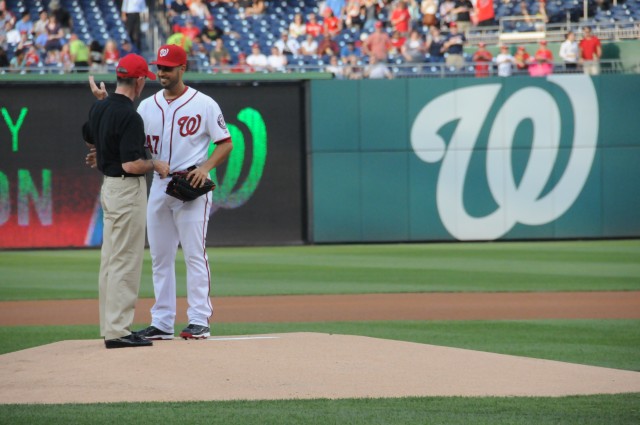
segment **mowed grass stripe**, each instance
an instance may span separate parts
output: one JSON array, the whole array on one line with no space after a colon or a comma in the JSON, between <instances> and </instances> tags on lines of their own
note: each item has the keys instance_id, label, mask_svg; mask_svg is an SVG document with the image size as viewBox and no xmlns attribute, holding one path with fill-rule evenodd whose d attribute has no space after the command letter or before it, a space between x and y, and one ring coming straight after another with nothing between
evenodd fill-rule
<instances>
[{"instance_id":1,"label":"mowed grass stripe","mask_svg":"<svg viewBox=\"0 0 640 425\"><path fill-rule=\"evenodd\" d=\"M458 243L269 247L208 248L213 280L213 292L215 296L417 292L456 291L472 291L476 292L640 290L640 240L617 240L609 241ZM99 249L63 251L0 251L0 300L96 298L99 261ZM149 251L146 251L140 297L153 297ZM180 253L176 265L179 297L185 295L185 266Z\"/></svg>"}]
</instances>

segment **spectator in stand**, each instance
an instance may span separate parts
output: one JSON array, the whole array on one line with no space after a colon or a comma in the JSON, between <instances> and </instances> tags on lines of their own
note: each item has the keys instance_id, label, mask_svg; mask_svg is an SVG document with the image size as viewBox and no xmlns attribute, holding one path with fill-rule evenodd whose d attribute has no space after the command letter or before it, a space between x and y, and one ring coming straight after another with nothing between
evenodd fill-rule
<instances>
[{"instance_id":1,"label":"spectator in stand","mask_svg":"<svg viewBox=\"0 0 640 425\"><path fill-rule=\"evenodd\" d=\"M388 52L388 56L394 56L401 55L401 51L406 41L406 37L404 37L399 31L394 31L390 38L391 46Z\"/></svg>"},{"instance_id":2,"label":"spectator in stand","mask_svg":"<svg viewBox=\"0 0 640 425\"><path fill-rule=\"evenodd\" d=\"M401 49L402 56L406 62L413 63L421 63L425 61L426 50L426 46L421 34L418 30L415 29L411 31L409 38L405 42Z\"/></svg>"},{"instance_id":3,"label":"spectator in stand","mask_svg":"<svg viewBox=\"0 0 640 425\"><path fill-rule=\"evenodd\" d=\"M193 41L196 36L200 34L200 28L194 24L194 22L192 18L187 18L185 21L185 25L179 28L177 32L180 32L186 36Z\"/></svg>"},{"instance_id":4,"label":"spectator in stand","mask_svg":"<svg viewBox=\"0 0 640 425\"><path fill-rule=\"evenodd\" d=\"M33 23L31 20L31 16L29 11L25 11L22 15L20 20L15 24L15 28L22 34L27 34L31 36L33 29Z\"/></svg>"},{"instance_id":5,"label":"spectator in stand","mask_svg":"<svg viewBox=\"0 0 640 425\"><path fill-rule=\"evenodd\" d=\"M507 77L512 75L515 64L515 59L509 52L509 47L506 45L500 45L500 53L496 56L495 61L497 66L497 70L498 76L503 77Z\"/></svg>"},{"instance_id":6,"label":"spectator in stand","mask_svg":"<svg viewBox=\"0 0 640 425\"><path fill-rule=\"evenodd\" d=\"M393 30L398 32L401 36L406 37L408 36L410 28L411 17L406 4L404 0L398 0L390 16L390 22Z\"/></svg>"},{"instance_id":7,"label":"spectator in stand","mask_svg":"<svg viewBox=\"0 0 640 425\"><path fill-rule=\"evenodd\" d=\"M73 69L74 65L73 60L71 57L71 53L69 43L63 45L58 56L59 64L64 72L69 72ZM87 72L86 69L78 72Z\"/></svg>"},{"instance_id":8,"label":"spectator in stand","mask_svg":"<svg viewBox=\"0 0 640 425\"><path fill-rule=\"evenodd\" d=\"M1 23L3 28L4 28L7 21L10 22L12 28L13 28L17 20L14 14L7 8L5 0L0 0L0 25Z\"/></svg>"},{"instance_id":9,"label":"spectator in stand","mask_svg":"<svg viewBox=\"0 0 640 425\"><path fill-rule=\"evenodd\" d=\"M16 50L15 55L10 61L9 68L11 72L19 73L24 73L25 66L25 62L26 48L20 48ZM10 21L7 21L6 25L12 25Z\"/></svg>"},{"instance_id":10,"label":"spectator in stand","mask_svg":"<svg viewBox=\"0 0 640 425\"><path fill-rule=\"evenodd\" d=\"M364 71L360 63L359 58L354 55L349 56L345 66L344 74L346 79L355 80L359 80L363 79L364 75Z\"/></svg>"},{"instance_id":11,"label":"spectator in stand","mask_svg":"<svg viewBox=\"0 0 640 425\"><path fill-rule=\"evenodd\" d=\"M452 22L450 25L450 30L445 42L443 43L442 52L446 53L445 58L445 62L447 66L451 66L457 68L462 68L464 65L463 48L466 41L465 35L458 30L458 26L456 22Z\"/></svg>"},{"instance_id":12,"label":"spectator in stand","mask_svg":"<svg viewBox=\"0 0 640 425\"><path fill-rule=\"evenodd\" d=\"M425 47L427 52L429 55L429 62L434 63L445 63L444 48L444 44L447 38L443 36L438 26L432 26L429 30L429 34L427 38Z\"/></svg>"},{"instance_id":13,"label":"spectator in stand","mask_svg":"<svg viewBox=\"0 0 640 425\"><path fill-rule=\"evenodd\" d=\"M288 29L289 33L289 36L294 39L298 39L305 36L306 32L306 25L303 20L303 17L301 13L296 13L294 16L294 20L290 24Z\"/></svg>"},{"instance_id":14,"label":"spectator in stand","mask_svg":"<svg viewBox=\"0 0 640 425\"><path fill-rule=\"evenodd\" d=\"M560 46L559 52L559 56L563 59L565 69L569 71L576 71L579 57L579 47L575 35L574 31L568 31L565 36L565 40Z\"/></svg>"},{"instance_id":15,"label":"spectator in stand","mask_svg":"<svg viewBox=\"0 0 640 425\"><path fill-rule=\"evenodd\" d=\"M192 46L191 50L188 55L205 57L209 56L210 51L214 48L207 43L203 43L201 35L196 35L192 41Z\"/></svg>"},{"instance_id":16,"label":"spectator in stand","mask_svg":"<svg viewBox=\"0 0 640 425\"><path fill-rule=\"evenodd\" d=\"M27 50L25 55L24 62L26 68L34 68L39 65L41 61L40 54L33 43L29 43L25 46Z\"/></svg>"},{"instance_id":17,"label":"spectator in stand","mask_svg":"<svg viewBox=\"0 0 640 425\"><path fill-rule=\"evenodd\" d=\"M384 30L384 24L379 20L375 25L375 32L368 36L363 45L364 51L368 56L375 56L379 61L386 62L389 50L391 46L391 41L389 36Z\"/></svg>"},{"instance_id":18,"label":"spectator in stand","mask_svg":"<svg viewBox=\"0 0 640 425\"><path fill-rule=\"evenodd\" d=\"M339 17L343 17L346 9L346 5L347 1L345 0L324 0L324 6L320 10L323 16L327 16L327 9L331 10L334 16Z\"/></svg>"},{"instance_id":19,"label":"spectator in stand","mask_svg":"<svg viewBox=\"0 0 640 425\"><path fill-rule=\"evenodd\" d=\"M237 63L231 68L231 72L234 73L253 73L254 71L252 67L248 64L247 63L246 58L247 60L247 56L245 53L241 52L238 55Z\"/></svg>"},{"instance_id":20,"label":"spectator in stand","mask_svg":"<svg viewBox=\"0 0 640 425\"><path fill-rule=\"evenodd\" d=\"M337 36L341 32L342 28L342 21L334 14L333 10L329 8L325 8L325 15L323 23L323 34L329 34L333 37Z\"/></svg>"},{"instance_id":21,"label":"spectator in stand","mask_svg":"<svg viewBox=\"0 0 640 425\"><path fill-rule=\"evenodd\" d=\"M245 17L255 16L259 16L265 13L266 9L266 4L264 0L253 0L252 5L244 9L244 13Z\"/></svg>"},{"instance_id":22,"label":"spectator in stand","mask_svg":"<svg viewBox=\"0 0 640 425\"><path fill-rule=\"evenodd\" d=\"M56 21L60 26L64 34L64 35L69 34L72 28L72 21L70 13L61 5L59 0L52 0L49 4L49 15L50 19L55 16Z\"/></svg>"},{"instance_id":23,"label":"spectator in stand","mask_svg":"<svg viewBox=\"0 0 640 425\"><path fill-rule=\"evenodd\" d=\"M437 12L438 14L438 4L436 0L422 0L420 7L420 11L422 15L422 25L427 27L438 26Z\"/></svg>"},{"instance_id":24,"label":"spectator in stand","mask_svg":"<svg viewBox=\"0 0 640 425\"><path fill-rule=\"evenodd\" d=\"M10 62L6 51L1 45L0 48L0 69L8 68L10 64Z\"/></svg>"},{"instance_id":25,"label":"spectator in stand","mask_svg":"<svg viewBox=\"0 0 640 425\"><path fill-rule=\"evenodd\" d=\"M340 57L343 63L345 63L348 61L348 57L353 56L357 57L358 59L362 57L362 53L360 48L353 41L349 41L342 47L340 53Z\"/></svg>"},{"instance_id":26,"label":"spectator in stand","mask_svg":"<svg viewBox=\"0 0 640 425\"><path fill-rule=\"evenodd\" d=\"M20 32L15 28L10 20L6 20L4 26L4 40L3 45L7 48L12 48L12 46L18 46L21 42L22 38ZM2 38L0 35L0 41Z\"/></svg>"},{"instance_id":27,"label":"spectator in stand","mask_svg":"<svg viewBox=\"0 0 640 425\"><path fill-rule=\"evenodd\" d=\"M123 39L120 44L119 53L119 54L121 58L127 55L127 54L134 53L138 54L139 53L136 49L134 45L127 39Z\"/></svg>"},{"instance_id":28,"label":"spectator in stand","mask_svg":"<svg viewBox=\"0 0 640 425\"><path fill-rule=\"evenodd\" d=\"M366 18L366 14L364 6L362 6L360 0L348 0L348 1L345 7L345 16L344 23L347 28L361 29L363 26Z\"/></svg>"},{"instance_id":29,"label":"spectator in stand","mask_svg":"<svg viewBox=\"0 0 640 425\"><path fill-rule=\"evenodd\" d=\"M543 56L536 55L533 60L529 65L528 69L530 77L542 77L547 76L551 74L553 69L552 66L548 66L548 64Z\"/></svg>"},{"instance_id":30,"label":"spectator in stand","mask_svg":"<svg viewBox=\"0 0 640 425\"><path fill-rule=\"evenodd\" d=\"M48 20L48 14L46 10L42 9L39 13L39 18L33 25L33 33L37 36L43 33L46 33L46 27Z\"/></svg>"},{"instance_id":31,"label":"spectator in stand","mask_svg":"<svg viewBox=\"0 0 640 425\"><path fill-rule=\"evenodd\" d=\"M317 21L315 13L310 13L308 16L308 20L306 24L306 33L311 35L315 38L319 37L319 36L323 31L323 27L321 23Z\"/></svg>"},{"instance_id":32,"label":"spectator in stand","mask_svg":"<svg viewBox=\"0 0 640 425\"><path fill-rule=\"evenodd\" d=\"M183 48L186 52L190 52L192 47L193 41L188 37L184 34L180 32L176 32L170 36L167 40L167 44L177 45Z\"/></svg>"},{"instance_id":33,"label":"spectator in stand","mask_svg":"<svg viewBox=\"0 0 640 425\"><path fill-rule=\"evenodd\" d=\"M47 40L44 47L46 51L53 50L60 50L62 45L62 41L64 38L64 33L55 16L55 15L50 16L50 17L46 27L47 36Z\"/></svg>"},{"instance_id":34,"label":"spectator in stand","mask_svg":"<svg viewBox=\"0 0 640 425\"><path fill-rule=\"evenodd\" d=\"M311 34L307 34L305 40L301 43L300 47L299 54L306 56L312 56L317 54L318 50L319 44Z\"/></svg>"},{"instance_id":35,"label":"spectator in stand","mask_svg":"<svg viewBox=\"0 0 640 425\"><path fill-rule=\"evenodd\" d=\"M415 28L420 28L422 25L422 15L420 11L420 0L405 0L407 4L407 9L409 13L410 17L410 22L409 27L410 29Z\"/></svg>"},{"instance_id":36,"label":"spectator in stand","mask_svg":"<svg viewBox=\"0 0 640 425\"><path fill-rule=\"evenodd\" d=\"M333 74L334 78L339 80L345 79L345 71L343 66L339 62L338 57L334 55L330 57L329 61L329 65L325 68L325 72Z\"/></svg>"},{"instance_id":37,"label":"spectator in stand","mask_svg":"<svg viewBox=\"0 0 640 425\"><path fill-rule=\"evenodd\" d=\"M44 52L45 52L45 47L48 37L46 31L40 33L35 36L34 44L35 44L39 51Z\"/></svg>"},{"instance_id":38,"label":"spectator in stand","mask_svg":"<svg viewBox=\"0 0 640 425\"><path fill-rule=\"evenodd\" d=\"M281 32L281 38L274 43L274 46L278 48L279 51L287 57L295 56L299 55L300 45L295 38L289 37L289 33L286 31Z\"/></svg>"},{"instance_id":39,"label":"spectator in stand","mask_svg":"<svg viewBox=\"0 0 640 425\"><path fill-rule=\"evenodd\" d=\"M204 28L202 30L202 37L204 42L209 44L213 46L213 42L218 39L222 38L225 33L221 28L215 25L215 20L213 16L212 16L206 20ZM231 34L232 36L235 34Z\"/></svg>"},{"instance_id":40,"label":"spectator in stand","mask_svg":"<svg viewBox=\"0 0 640 425\"><path fill-rule=\"evenodd\" d=\"M601 43L598 37L592 34L592 30L590 26L585 26L583 29L583 37L579 44L580 54L580 59L582 63L584 72L590 75L598 75L600 72L600 60L602 56L602 50Z\"/></svg>"},{"instance_id":41,"label":"spectator in stand","mask_svg":"<svg viewBox=\"0 0 640 425\"><path fill-rule=\"evenodd\" d=\"M458 27L458 31L466 36L471 26L471 14L474 10L473 3L469 0L456 0L454 10L453 8L452 13L456 14L456 19L455 21Z\"/></svg>"},{"instance_id":42,"label":"spectator in stand","mask_svg":"<svg viewBox=\"0 0 640 425\"><path fill-rule=\"evenodd\" d=\"M203 0L191 0L189 4L189 10L192 17L203 21L209 18L211 15L207 5Z\"/></svg>"},{"instance_id":43,"label":"spectator in stand","mask_svg":"<svg viewBox=\"0 0 640 425\"><path fill-rule=\"evenodd\" d=\"M104 49L102 45L96 40L92 40L89 46L90 58L90 71L93 73L106 73L106 68L104 65L103 53Z\"/></svg>"},{"instance_id":44,"label":"spectator in stand","mask_svg":"<svg viewBox=\"0 0 640 425\"><path fill-rule=\"evenodd\" d=\"M271 72L286 72L286 67L288 63L287 57L278 49L275 45L271 47L271 54L267 58L267 70Z\"/></svg>"},{"instance_id":45,"label":"spectator in stand","mask_svg":"<svg viewBox=\"0 0 640 425\"><path fill-rule=\"evenodd\" d=\"M517 50L514 56L516 67L517 72L526 72L528 68L530 60L530 56L526 50L525 46L518 46Z\"/></svg>"},{"instance_id":46,"label":"spectator in stand","mask_svg":"<svg viewBox=\"0 0 640 425\"><path fill-rule=\"evenodd\" d=\"M548 49L546 40L541 40L539 43L539 47L534 56L534 63L541 64L544 71L547 75L551 74L553 69L553 53Z\"/></svg>"},{"instance_id":47,"label":"spectator in stand","mask_svg":"<svg viewBox=\"0 0 640 425\"><path fill-rule=\"evenodd\" d=\"M364 77L371 79L392 79L393 75L391 71L388 67L385 61L380 61L375 56L371 56L370 61L368 65L364 71Z\"/></svg>"},{"instance_id":48,"label":"spectator in stand","mask_svg":"<svg viewBox=\"0 0 640 425\"><path fill-rule=\"evenodd\" d=\"M70 36L70 40L68 44L68 52L70 56L70 59L77 71L78 72L88 72L90 61L90 51L88 46L73 32Z\"/></svg>"},{"instance_id":49,"label":"spectator in stand","mask_svg":"<svg viewBox=\"0 0 640 425\"><path fill-rule=\"evenodd\" d=\"M214 42L214 46L209 56L209 60L212 67L225 67L231 62L231 57L229 52L226 47L222 38L220 38Z\"/></svg>"},{"instance_id":50,"label":"spectator in stand","mask_svg":"<svg viewBox=\"0 0 640 425\"><path fill-rule=\"evenodd\" d=\"M440 20L440 24L443 29L449 28L451 23L456 21L456 15L453 11L456 5L454 0L445 0L440 3L439 10Z\"/></svg>"},{"instance_id":51,"label":"spectator in stand","mask_svg":"<svg viewBox=\"0 0 640 425\"><path fill-rule=\"evenodd\" d=\"M112 39L108 39L105 45L103 52L103 61L105 65L109 68L115 68L121 56L116 42Z\"/></svg>"},{"instance_id":52,"label":"spectator in stand","mask_svg":"<svg viewBox=\"0 0 640 425\"><path fill-rule=\"evenodd\" d=\"M486 45L483 41L478 43L478 48L472 57L472 60L475 64L475 77L487 77L490 75L489 71L489 67L493 59L492 54L486 49Z\"/></svg>"},{"instance_id":53,"label":"spectator in stand","mask_svg":"<svg viewBox=\"0 0 640 425\"><path fill-rule=\"evenodd\" d=\"M333 38L331 34L327 33L328 34L324 34L323 38L319 44L318 49L318 55L323 56L331 56L340 54L340 49L338 44Z\"/></svg>"},{"instance_id":54,"label":"spectator in stand","mask_svg":"<svg viewBox=\"0 0 640 425\"><path fill-rule=\"evenodd\" d=\"M252 46L251 54L247 58L247 64L251 66L255 71L266 71L268 64L267 56L261 52L259 44L255 43Z\"/></svg>"},{"instance_id":55,"label":"spectator in stand","mask_svg":"<svg viewBox=\"0 0 640 425\"><path fill-rule=\"evenodd\" d=\"M142 49L142 39L141 24L142 14L147 11L145 0L123 0L121 10L121 16L126 28L127 33L132 42L140 52Z\"/></svg>"},{"instance_id":56,"label":"spectator in stand","mask_svg":"<svg viewBox=\"0 0 640 425\"><path fill-rule=\"evenodd\" d=\"M190 10L188 5L186 4L184 0L173 0L167 9L166 13L170 23L173 24L177 17L185 17L190 14Z\"/></svg>"},{"instance_id":57,"label":"spectator in stand","mask_svg":"<svg viewBox=\"0 0 640 425\"><path fill-rule=\"evenodd\" d=\"M365 9L365 21L363 27L363 31L367 32L371 32L375 31L375 25L378 21L378 0L364 0L363 5Z\"/></svg>"}]
</instances>

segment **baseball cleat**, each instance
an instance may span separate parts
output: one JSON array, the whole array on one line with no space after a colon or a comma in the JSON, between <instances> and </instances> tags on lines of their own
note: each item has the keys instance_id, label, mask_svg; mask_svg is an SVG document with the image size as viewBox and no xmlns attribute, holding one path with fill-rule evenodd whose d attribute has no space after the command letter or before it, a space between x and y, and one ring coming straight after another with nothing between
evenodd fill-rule
<instances>
[{"instance_id":1,"label":"baseball cleat","mask_svg":"<svg viewBox=\"0 0 640 425\"><path fill-rule=\"evenodd\" d=\"M209 327L203 326L201 325L189 324L186 328L181 331L180 336L184 339L207 339L210 335L210 331Z\"/></svg>"},{"instance_id":2,"label":"baseball cleat","mask_svg":"<svg viewBox=\"0 0 640 425\"><path fill-rule=\"evenodd\" d=\"M159 329L154 326L150 326L146 328L132 333L138 336L144 338L148 340L170 340L174 338L173 333L165 332Z\"/></svg>"}]
</instances>

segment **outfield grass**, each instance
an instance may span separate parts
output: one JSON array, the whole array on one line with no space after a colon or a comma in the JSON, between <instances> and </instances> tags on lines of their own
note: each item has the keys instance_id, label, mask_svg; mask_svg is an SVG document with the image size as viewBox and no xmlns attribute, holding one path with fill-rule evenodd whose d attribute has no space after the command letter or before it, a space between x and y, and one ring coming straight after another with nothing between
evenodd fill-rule
<instances>
[{"instance_id":1,"label":"outfield grass","mask_svg":"<svg viewBox=\"0 0 640 425\"><path fill-rule=\"evenodd\" d=\"M264 248L213 248L208 250L214 279L214 296L250 295L459 291L569 291L640 290L640 241L623 240L617 241L319 246ZM110 424L118 423L159 424L492 424L640 424L640 394L576 397L548 398L433 398L177 403L127 403L49 406L0 405L0 424ZM528 321L443 321L214 324L214 335L233 335L306 331L362 335L640 371L640 320L532 320ZM0 301L15 300L97 298L98 249L71 251L0 251ZM0 328L0 354L67 339L98 339L98 326L24 326ZM140 296L152 297L150 263L147 252ZM179 296L184 296L184 264L177 262Z\"/></svg>"},{"instance_id":2,"label":"outfield grass","mask_svg":"<svg viewBox=\"0 0 640 425\"><path fill-rule=\"evenodd\" d=\"M0 423L20 425L43 424L53 425L82 424L148 424L207 425L211 424L310 425L345 424L361 425L396 424L448 424L455 425L484 424L488 425L553 424L574 425L593 424L640 424L640 394L610 395L551 398L472 398L442 397L387 399L354 399L332 400L209 402L189 403L124 403L81 405L31 406L0 405Z\"/></svg>"},{"instance_id":3,"label":"outfield grass","mask_svg":"<svg viewBox=\"0 0 640 425\"><path fill-rule=\"evenodd\" d=\"M208 249L213 279L213 296L373 293L459 291L489 292L504 291L567 291L640 290L640 240L617 240L613 241L463 243L323 246L216 248ZM0 251L0 301L18 300L97 298L97 278L99 263L99 250L75 250L71 251ZM150 258L146 252L140 297L153 297ZM185 296L185 267L180 255L177 264L178 296Z\"/></svg>"}]
</instances>

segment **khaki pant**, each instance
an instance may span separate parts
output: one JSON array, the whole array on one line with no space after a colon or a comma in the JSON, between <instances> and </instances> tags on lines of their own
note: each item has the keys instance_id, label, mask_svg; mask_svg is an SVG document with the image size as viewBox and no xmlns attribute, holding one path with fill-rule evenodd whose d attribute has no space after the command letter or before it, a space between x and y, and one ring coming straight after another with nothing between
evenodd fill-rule
<instances>
[{"instance_id":1,"label":"khaki pant","mask_svg":"<svg viewBox=\"0 0 640 425\"><path fill-rule=\"evenodd\" d=\"M100 333L106 339L113 339L129 335L131 332L130 327L133 321L135 304L139 291L145 240L147 193L145 177L105 177L102 185L101 198L103 213L103 239L99 280Z\"/></svg>"},{"instance_id":2,"label":"khaki pant","mask_svg":"<svg viewBox=\"0 0 640 425\"><path fill-rule=\"evenodd\" d=\"M592 75L599 75L600 73L600 65L599 61L584 61L583 64L583 70L585 74Z\"/></svg>"}]
</instances>

